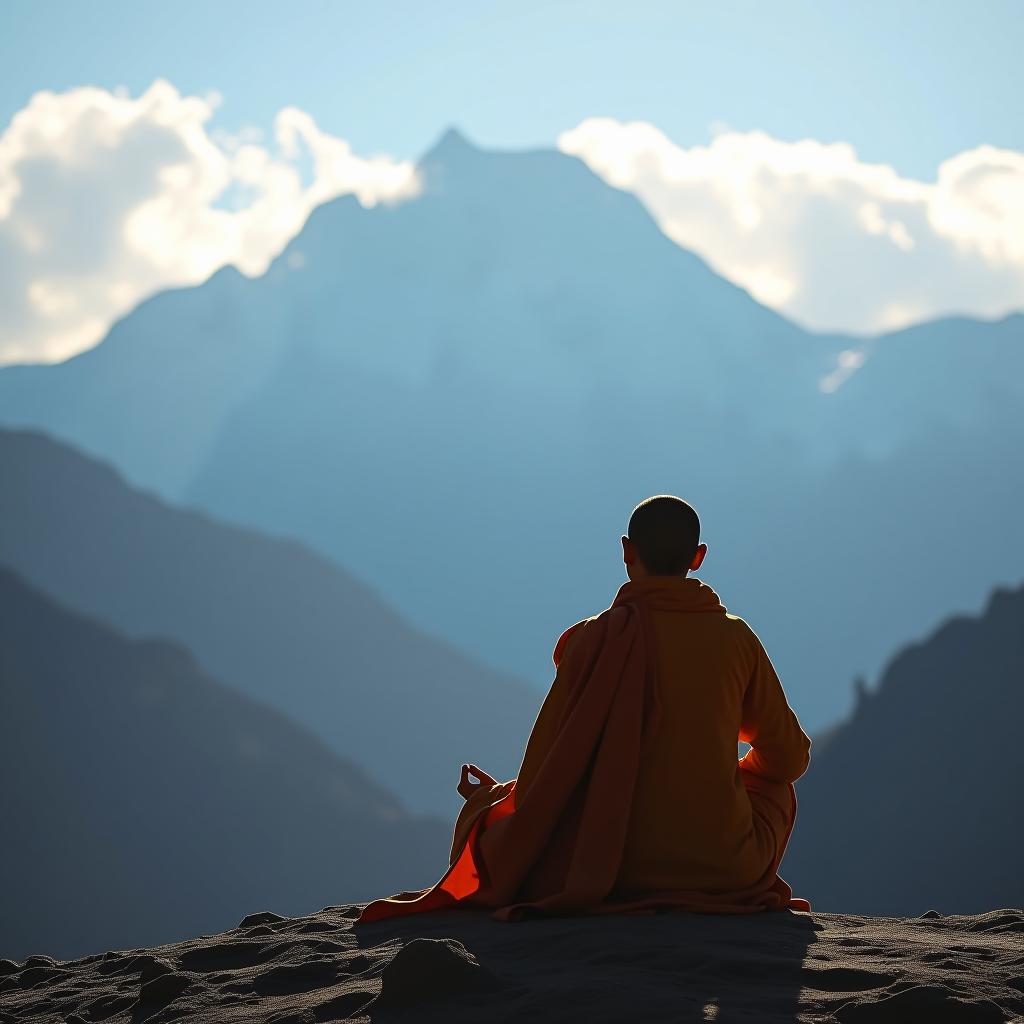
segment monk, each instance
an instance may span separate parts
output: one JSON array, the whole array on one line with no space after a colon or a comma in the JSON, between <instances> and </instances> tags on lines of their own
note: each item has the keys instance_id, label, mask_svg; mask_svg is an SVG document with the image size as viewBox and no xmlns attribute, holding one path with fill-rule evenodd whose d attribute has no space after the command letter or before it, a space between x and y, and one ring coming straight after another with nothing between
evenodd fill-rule
<instances>
[{"instance_id":1,"label":"monk","mask_svg":"<svg viewBox=\"0 0 1024 1024\"><path fill-rule=\"evenodd\" d=\"M502 921L543 914L598 913L675 909L726 914L809 907L777 874L796 816L795 782L808 768L810 745L757 636L742 619L728 613L711 587L687 574L699 569L707 552L696 511L679 497L658 494L636 506L620 544L628 578L607 610L575 624L562 634L554 648L555 678L534 725L517 778L499 783L475 765L463 765L458 790L467 801L456 823L449 868L433 887L368 903L359 921L444 909L484 907ZM737 740L751 745L744 757L738 758Z\"/></svg>"}]
</instances>

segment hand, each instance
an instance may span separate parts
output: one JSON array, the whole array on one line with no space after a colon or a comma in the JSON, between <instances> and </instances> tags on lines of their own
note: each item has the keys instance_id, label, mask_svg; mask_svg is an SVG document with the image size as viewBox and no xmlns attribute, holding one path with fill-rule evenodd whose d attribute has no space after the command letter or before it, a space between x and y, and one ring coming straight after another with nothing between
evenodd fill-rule
<instances>
[{"instance_id":1,"label":"hand","mask_svg":"<svg viewBox=\"0 0 1024 1024\"><path fill-rule=\"evenodd\" d=\"M480 768L472 764L463 764L460 781L457 788L460 795L467 800L478 791L482 785L491 786L496 785L496 781ZM471 782L471 776L481 780L478 782Z\"/></svg>"}]
</instances>

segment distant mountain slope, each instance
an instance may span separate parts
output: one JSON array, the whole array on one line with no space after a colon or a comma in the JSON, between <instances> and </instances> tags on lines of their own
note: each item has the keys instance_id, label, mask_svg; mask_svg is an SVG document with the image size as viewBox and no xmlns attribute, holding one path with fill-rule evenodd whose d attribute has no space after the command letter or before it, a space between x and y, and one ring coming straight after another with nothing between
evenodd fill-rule
<instances>
[{"instance_id":1,"label":"distant mountain slope","mask_svg":"<svg viewBox=\"0 0 1024 1024\"><path fill-rule=\"evenodd\" d=\"M0 369L0 422L6 425L40 428L114 461L134 480L169 497L180 493L206 458L210 442L233 409L262 383L275 366L288 338L281 331L277 295L256 293L252 281L230 266L216 273L200 287L171 290L152 297L112 327L102 344L61 364L13 366Z\"/></svg>"},{"instance_id":2,"label":"distant mountain slope","mask_svg":"<svg viewBox=\"0 0 1024 1024\"><path fill-rule=\"evenodd\" d=\"M952 430L969 435L1009 432L1020 439L1024 428L1019 412L1024 403L1024 315L1014 314L992 322L958 316L916 325L861 344L867 357L864 366L830 396L833 430L844 432L843 447L871 456L888 456L910 443Z\"/></svg>"},{"instance_id":3,"label":"distant mountain slope","mask_svg":"<svg viewBox=\"0 0 1024 1024\"><path fill-rule=\"evenodd\" d=\"M454 789L462 761L474 761L502 776L515 775L541 694L512 677L489 669L409 627L374 592L304 546L213 521L204 514L177 509L126 485L115 471L39 434L0 431L0 560L74 609L100 617L133 636L162 635L182 641L217 678L288 714L383 781L413 808L449 812L461 803ZM365 516L368 529L378 512L368 505Z\"/></svg>"},{"instance_id":4,"label":"distant mountain slope","mask_svg":"<svg viewBox=\"0 0 1024 1024\"><path fill-rule=\"evenodd\" d=\"M0 370L0 423L40 427L114 462L133 481L227 519L303 540L376 586L407 620L484 660L546 684L552 640L566 625L605 606L623 577L615 542L634 503L653 492L681 492L701 510L709 543L708 582L761 633L808 727L821 728L846 711L847 691L820 682L876 674L889 650L939 616L976 607L994 583L1021 579L1024 543L1014 508L1024 497L1024 481L1011 462L1024 442L1024 319L939 321L876 340L812 336L759 304L667 238L635 197L605 184L578 159L553 151L487 152L450 131L419 163L423 193L407 202L364 209L351 195L321 206L264 277L250 281L227 269L199 287L155 297L120 322L99 347L62 365ZM973 559L937 568L950 526L981 512ZM818 389L841 351L864 349L868 362L832 395Z\"/></svg>"},{"instance_id":5,"label":"distant mountain slope","mask_svg":"<svg viewBox=\"0 0 1024 1024\"><path fill-rule=\"evenodd\" d=\"M792 846L782 874L819 909L857 913L918 915L931 908L944 913L971 913L997 906L1024 906L1024 874L1020 852L1024 843L1024 798L1021 793L1017 752L1024 713L1024 589L996 591L981 617L952 619L925 640L904 650L891 661L877 690L862 698L850 720L837 729L798 787L800 807Z\"/></svg>"},{"instance_id":6,"label":"distant mountain slope","mask_svg":"<svg viewBox=\"0 0 1024 1024\"><path fill-rule=\"evenodd\" d=\"M17 959L42 950L65 958L105 949L147 945L234 926L252 907L272 907L281 912L307 912L344 898L359 898L392 891L396 877L429 883L448 842L447 825L411 818L399 802L303 729L204 675L185 649L162 641L132 641L58 606L5 569L0 569L0 776L3 780L3 840L0 844L0 876L3 880L0 956Z\"/></svg>"},{"instance_id":7,"label":"distant mountain slope","mask_svg":"<svg viewBox=\"0 0 1024 1024\"><path fill-rule=\"evenodd\" d=\"M57 366L13 366L0 371L0 421L7 425L42 428L114 461L133 481L179 497L204 465L228 416L283 368L313 361L317 352L380 381L431 387L467 373L502 379L512 389L586 393L594 383L615 383L626 340L637 357L654 356L670 365L643 377L664 392L702 393L698 377L727 372L747 392L771 384L793 394L828 366L831 350L714 273L700 259L669 240L635 197L606 185L581 160L555 151L487 152L450 130L418 164L424 192L416 200L366 209L350 194L317 208L301 233L261 279L251 280L226 267L200 286L159 293L116 324L99 346ZM280 405L266 411L282 428L299 408ZM390 391L377 394L375 409L388 416Z\"/></svg>"}]
</instances>

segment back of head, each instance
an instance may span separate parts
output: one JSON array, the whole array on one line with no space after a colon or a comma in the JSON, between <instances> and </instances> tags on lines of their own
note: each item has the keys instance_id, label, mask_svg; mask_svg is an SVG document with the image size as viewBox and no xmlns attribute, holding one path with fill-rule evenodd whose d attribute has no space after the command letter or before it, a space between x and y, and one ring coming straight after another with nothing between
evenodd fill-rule
<instances>
[{"instance_id":1,"label":"back of head","mask_svg":"<svg viewBox=\"0 0 1024 1024\"><path fill-rule=\"evenodd\" d=\"M633 510L629 522L627 535L648 573L655 576L674 576L686 574L693 563L700 540L700 525L697 513L688 503L673 495L657 495L644 500Z\"/></svg>"}]
</instances>

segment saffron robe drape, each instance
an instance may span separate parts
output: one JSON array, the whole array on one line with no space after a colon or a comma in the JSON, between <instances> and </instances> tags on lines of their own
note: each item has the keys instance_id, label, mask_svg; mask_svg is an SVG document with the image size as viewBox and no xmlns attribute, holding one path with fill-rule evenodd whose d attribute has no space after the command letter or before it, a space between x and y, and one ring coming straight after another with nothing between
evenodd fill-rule
<instances>
[{"instance_id":1,"label":"saffron robe drape","mask_svg":"<svg viewBox=\"0 0 1024 1024\"><path fill-rule=\"evenodd\" d=\"M617 888L643 755L662 723L654 616L675 609L726 615L714 592L694 578L665 584L624 584L609 609L567 630L555 647L554 660L563 679L564 697L554 725L543 709L533 730L519 779L480 787L467 801L455 825L449 869L433 887L370 902L362 912L358 922L459 907L488 908L496 919L513 920L532 914L602 913L667 909L746 914L768 909L810 909L776 873L795 819L796 797L792 784L764 778L742 763L738 769L762 831L771 833L775 856L753 883L728 891L659 890L625 892Z\"/></svg>"}]
</instances>

